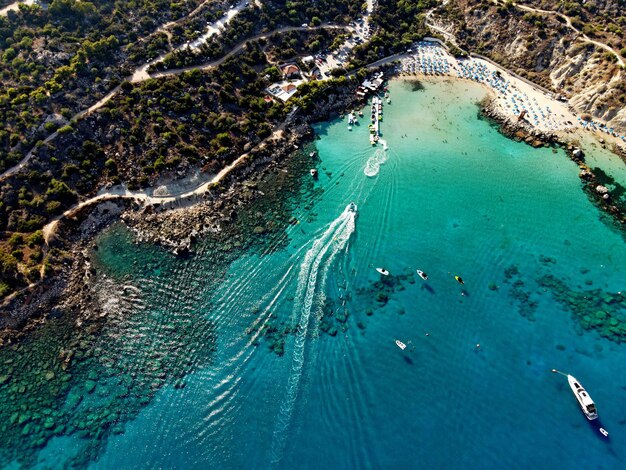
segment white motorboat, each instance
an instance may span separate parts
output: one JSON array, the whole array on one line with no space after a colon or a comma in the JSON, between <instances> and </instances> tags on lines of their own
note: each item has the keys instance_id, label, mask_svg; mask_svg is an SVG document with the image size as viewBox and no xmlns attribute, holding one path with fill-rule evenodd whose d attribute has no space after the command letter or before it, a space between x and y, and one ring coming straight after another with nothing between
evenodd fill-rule
<instances>
[{"instance_id":1,"label":"white motorboat","mask_svg":"<svg viewBox=\"0 0 626 470\"><path fill-rule=\"evenodd\" d=\"M567 376L569 384L583 412L588 420L593 420L598 418L598 416L595 404L589 395L583 387L576 378L568 374Z\"/></svg>"},{"instance_id":2,"label":"white motorboat","mask_svg":"<svg viewBox=\"0 0 626 470\"><path fill-rule=\"evenodd\" d=\"M391 273L384 268L376 268L376 271L380 273L382 275L387 276Z\"/></svg>"},{"instance_id":3,"label":"white motorboat","mask_svg":"<svg viewBox=\"0 0 626 470\"><path fill-rule=\"evenodd\" d=\"M318 173L317 169L311 169L310 172L311 176L316 179L318 177Z\"/></svg>"},{"instance_id":4,"label":"white motorboat","mask_svg":"<svg viewBox=\"0 0 626 470\"><path fill-rule=\"evenodd\" d=\"M395 342L398 347L402 350L405 350L406 346L406 344L401 341L396 339Z\"/></svg>"},{"instance_id":5,"label":"white motorboat","mask_svg":"<svg viewBox=\"0 0 626 470\"><path fill-rule=\"evenodd\" d=\"M599 431L603 436L608 437L609 435L608 431L605 429L601 427L600 426Z\"/></svg>"},{"instance_id":6,"label":"white motorboat","mask_svg":"<svg viewBox=\"0 0 626 470\"><path fill-rule=\"evenodd\" d=\"M348 206L348 211L355 213L357 212L357 205L353 202L351 202Z\"/></svg>"},{"instance_id":7,"label":"white motorboat","mask_svg":"<svg viewBox=\"0 0 626 470\"><path fill-rule=\"evenodd\" d=\"M418 269L419 270L416 270L417 273L423 280L427 280L428 279L428 275L424 272Z\"/></svg>"}]
</instances>

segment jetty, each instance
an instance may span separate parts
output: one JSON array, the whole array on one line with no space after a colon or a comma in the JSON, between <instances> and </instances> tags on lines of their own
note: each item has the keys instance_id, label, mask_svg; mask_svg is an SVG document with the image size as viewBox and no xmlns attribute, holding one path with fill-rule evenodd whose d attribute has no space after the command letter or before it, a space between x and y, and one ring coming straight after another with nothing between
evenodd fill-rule
<instances>
[{"instance_id":1,"label":"jetty","mask_svg":"<svg viewBox=\"0 0 626 470\"><path fill-rule=\"evenodd\" d=\"M369 126L370 134L370 143L375 146L380 137L380 123L382 120L382 114L383 106L382 99L375 95L372 100L371 111L371 122Z\"/></svg>"}]
</instances>

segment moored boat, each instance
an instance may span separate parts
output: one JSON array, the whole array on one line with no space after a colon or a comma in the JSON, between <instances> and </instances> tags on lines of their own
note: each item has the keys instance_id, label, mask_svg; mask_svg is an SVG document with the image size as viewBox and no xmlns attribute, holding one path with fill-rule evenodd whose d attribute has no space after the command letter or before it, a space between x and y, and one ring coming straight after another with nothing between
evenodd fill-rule
<instances>
[{"instance_id":1,"label":"moored boat","mask_svg":"<svg viewBox=\"0 0 626 470\"><path fill-rule=\"evenodd\" d=\"M464 285L464 283L463 279L459 276L457 276L455 275L454 277L456 281L460 283L462 285Z\"/></svg>"},{"instance_id":2,"label":"moored boat","mask_svg":"<svg viewBox=\"0 0 626 470\"><path fill-rule=\"evenodd\" d=\"M577 379L571 375L568 374L567 376L570 387L572 391L578 402L581 409L587 418L589 420L593 420L598 418L597 410L595 404L587 392Z\"/></svg>"},{"instance_id":3,"label":"moored boat","mask_svg":"<svg viewBox=\"0 0 626 470\"><path fill-rule=\"evenodd\" d=\"M311 169L310 172L311 176L315 179L317 179L318 175L318 173L317 169Z\"/></svg>"},{"instance_id":4,"label":"moored boat","mask_svg":"<svg viewBox=\"0 0 626 470\"><path fill-rule=\"evenodd\" d=\"M376 268L376 271L380 273L382 275L387 276L391 273L384 268Z\"/></svg>"},{"instance_id":5,"label":"moored boat","mask_svg":"<svg viewBox=\"0 0 626 470\"><path fill-rule=\"evenodd\" d=\"M419 270L416 270L417 273L423 280L427 280L428 279L428 275L424 272L418 269Z\"/></svg>"},{"instance_id":6,"label":"moored boat","mask_svg":"<svg viewBox=\"0 0 626 470\"><path fill-rule=\"evenodd\" d=\"M397 339L396 338L395 342L398 347L402 350L404 350L406 348L406 344L401 341Z\"/></svg>"}]
</instances>

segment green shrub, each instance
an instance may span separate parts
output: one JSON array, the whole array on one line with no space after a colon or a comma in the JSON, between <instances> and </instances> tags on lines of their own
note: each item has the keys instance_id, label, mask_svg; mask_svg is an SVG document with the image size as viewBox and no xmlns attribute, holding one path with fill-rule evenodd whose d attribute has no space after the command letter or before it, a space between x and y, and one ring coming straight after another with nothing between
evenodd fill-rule
<instances>
[{"instance_id":1,"label":"green shrub","mask_svg":"<svg viewBox=\"0 0 626 470\"><path fill-rule=\"evenodd\" d=\"M31 247L37 246L42 244L44 240L43 234L41 230L37 230L29 236L27 243L29 247L33 248Z\"/></svg>"},{"instance_id":2,"label":"green shrub","mask_svg":"<svg viewBox=\"0 0 626 470\"><path fill-rule=\"evenodd\" d=\"M73 132L73 129L71 125L66 125L58 129L58 133L61 134L65 134Z\"/></svg>"}]
</instances>

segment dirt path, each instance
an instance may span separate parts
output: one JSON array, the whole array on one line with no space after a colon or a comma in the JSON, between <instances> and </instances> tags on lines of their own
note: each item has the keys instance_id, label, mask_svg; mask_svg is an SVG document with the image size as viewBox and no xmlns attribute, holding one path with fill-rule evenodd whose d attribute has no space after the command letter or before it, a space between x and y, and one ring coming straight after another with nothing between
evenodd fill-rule
<instances>
[{"instance_id":1,"label":"dirt path","mask_svg":"<svg viewBox=\"0 0 626 470\"><path fill-rule=\"evenodd\" d=\"M65 218L73 216L85 207L103 202L108 200L121 199L131 199L148 205L167 204L190 199L202 195L214 184L219 182L251 154L247 152L242 154L230 164L225 167L218 173L192 190L161 196L150 195L142 191L130 191L124 188L116 188L88 199L77 204L56 217L43 227L42 231L46 246L50 239L56 232L59 222ZM263 148L269 141L281 138L285 126L297 111L297 108L289 114L283 123L276 127L271 135L261 142L256 148Z\"/></svg>"},{"instance_id":2,"label":"dirt path","mask_svg":"<svg viewBox=\"0 0 626 470\"><path fill-rule=\"evenodd\" d=\"M78 120L102 107L116 95L121 89L119 85L112 90L98 101L88 108L77 113L69 119L73 121ZM37 147L32 147L20 161L14 166L0 174L0 182L20 171L24 168L32 156ZM205 0L189 14L175 21L172 21L161 26L153 33L147 36L149 37L159 32L165 32L170 39L171 33L166 32L168 28L197 14L211 0ZM167 55L164 54L153 61L138 68L127 80L132 81L143 81L152 77L145 72L149 66L161 61ZM247 4L247 0L241 0L234 9L230 10L230 15L227 14L227 19L222 18L215 23L226 24L240 12ZM54 132L44 139L44 143L50 142L58 136L58 132ZM17 9L20 2L16 2L1 10L0 12L11 9ZM24 4L32 4L35 0L26 0ZM214 25L208 25L207 29L214 28ZM141 80L135 80L135 76L140 76ZM221 29L215 33L221 35Z\"/></svg>"},{"instance_id":3,"label":"dirt path","mask_svg":"<svg viewBox=\"0 0 626 470\"><path fill-rule=\"evenodd\" d=\"M176 69L171 69L161 72L157 72L149 75L149 78L160 78L169 76L178 75L184 72L195 70L209 70L220 65L228 59L242 50L248 42L255 41L262 39L266 39L274 35L294 31L307 31L323 29L339 29L352 30L351 26L333 25L324 24L316 27L283 27L270 32L259 34L246 39L235 46L226 54L217 60L204 64L197 65Z\"/></svg>"},{"instance_id":4,"label":"dirt path","mask_svg":"<svg viewBox=\"0 0 626 470\"><path fill-rule=\"evenodd\" d=\"M35 2L35 0L26 0L22 1L16 1L0 9L0 16L7 16L9 11L17 11L19 10L19 6L20 4L29 5L33 5Z\"/></svg>"},{"instance_id":5,"label":"dirt path","mask_svg":"<svg viewBox=\"0 0 626 470\"><path fill-rule=\"evenodd\" d=\"M194 70L209 70L220 65L226 60L244 48L247 42L267 38L273 35L293 31L327 29L346 29L351 30L350 26L332 25L325 24L315 27L284 27L267 33L263 33L249 38L243 41L237 45L221 58L209 63L164 71L151 74L141 70L148 67L145 65L135 71L135 73L126 79L134 83L139 83L148 79L179 75L184 72ZM76 121L96 111L110 101L120 90L122 86L118 85L106 95L88 108L77 113L69 121ZM27 164L37 147L33 147L29 151L16 165L8 169L0 175L0 182L13 175L21 171ZM47 137L42 142L47 143L53 140L58 136L58 132L56 131Z\"/></svg>"},{"instance_id":6,"label":"dirt path","mask_svg":"<svg viewBox=\"0 0 626 470\"><path fill-rule=\"evenodd\" d=\"M570 18L564 14L559 12L534 8L528 6L515 3L512 3L513 6L521 10L561 17L566 23L567 27L579 35L578 39L583 42L587 42L595 45L609 52L615 56L619 65L622 67L626 67L623 59L618 52L608 45L590 38L575 27L574 27ZM500 4L499 0L494 0L494 3Z\"/></svg>"}]
</instances>

